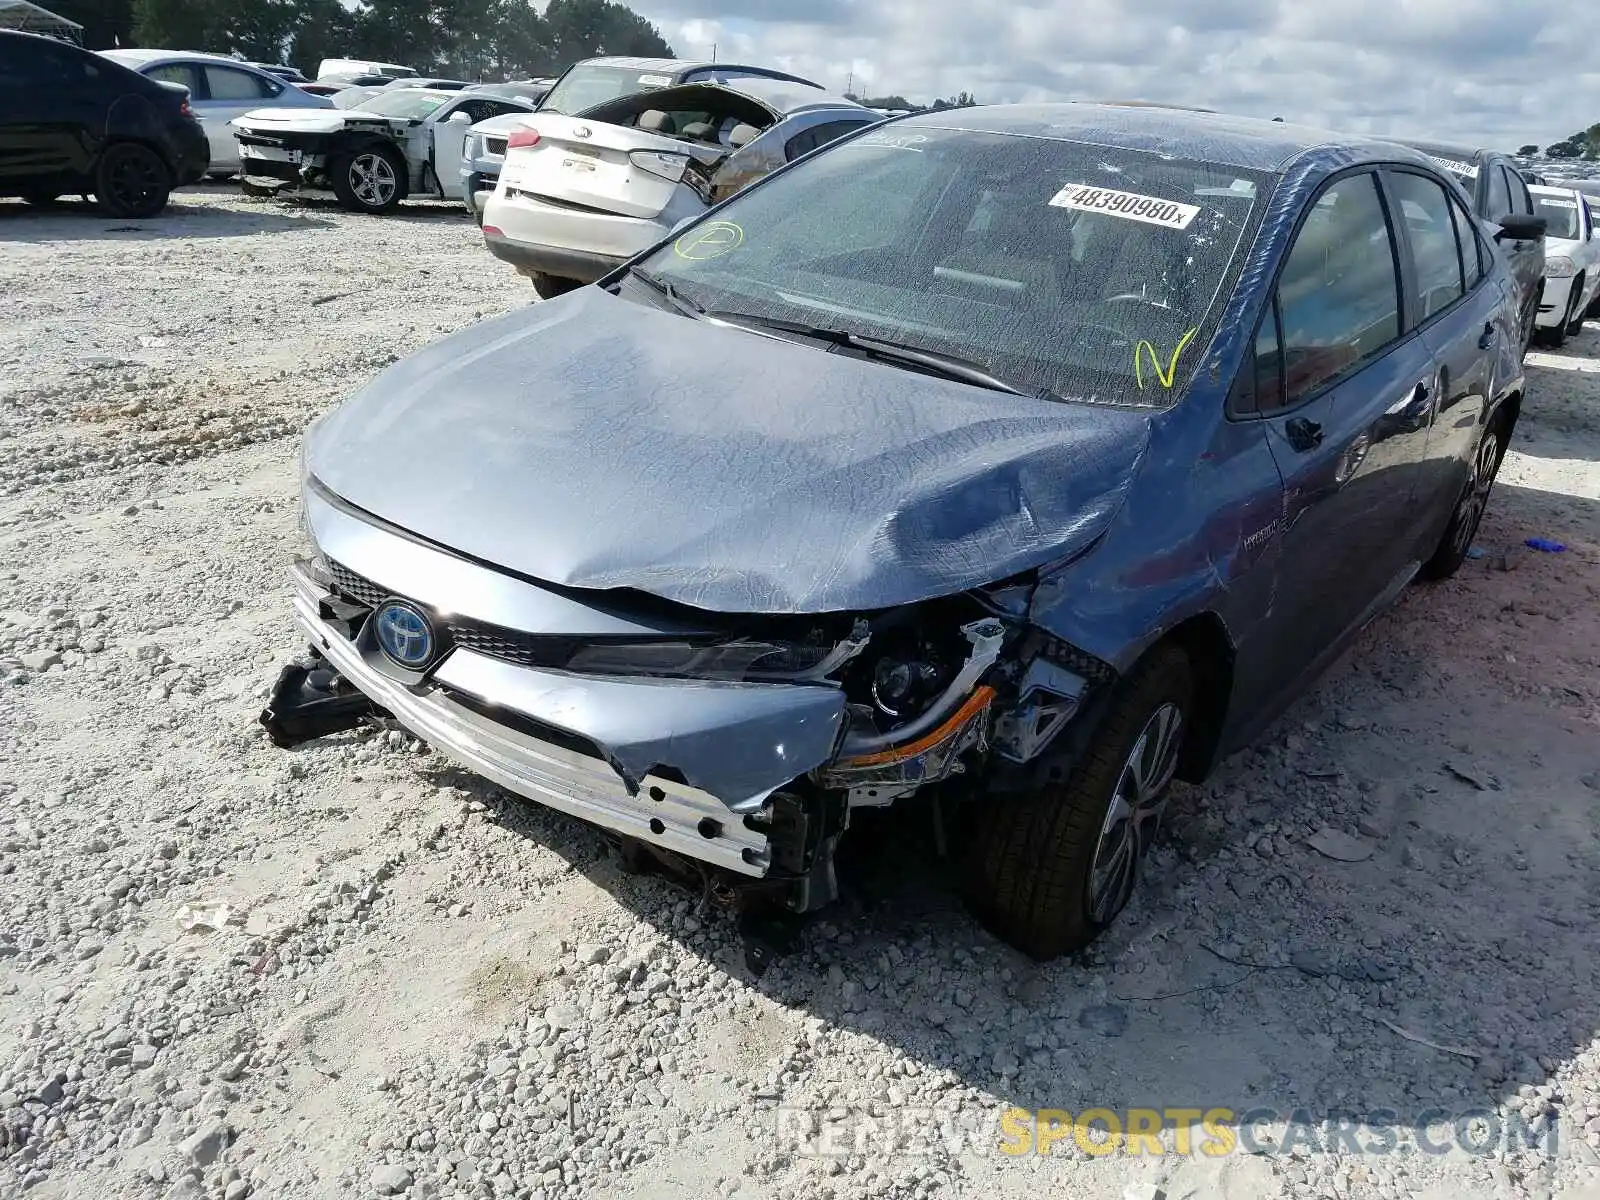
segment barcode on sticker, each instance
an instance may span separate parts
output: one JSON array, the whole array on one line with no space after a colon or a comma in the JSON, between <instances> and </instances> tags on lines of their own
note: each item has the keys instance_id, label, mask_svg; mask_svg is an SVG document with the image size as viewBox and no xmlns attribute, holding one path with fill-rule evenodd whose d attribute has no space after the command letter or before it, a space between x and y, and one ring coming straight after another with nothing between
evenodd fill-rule
<instances>
[{"instance_id":1,"label":"barcode on sticker","mask_svg":"<svg viewBox=\"0 0 1600 1200\"><path fill-rule=\"evenodd\" d=\"M1048 203L1053 206L1105 214L1181 230L1186 228L1200 212L1200 207L1151 196L1081 184L1071 184L1061 189Z\"/></svg>"}]
</instances>

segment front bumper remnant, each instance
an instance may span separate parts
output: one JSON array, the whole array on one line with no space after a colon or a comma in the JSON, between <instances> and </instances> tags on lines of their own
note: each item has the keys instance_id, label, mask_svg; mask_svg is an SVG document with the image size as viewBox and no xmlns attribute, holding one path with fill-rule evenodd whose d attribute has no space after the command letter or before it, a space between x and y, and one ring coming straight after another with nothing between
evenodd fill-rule
<instances>
[{"instance_id":1,"label":"front bumper remnant","mask_svg":"<svg viewBox=\"0 0 1600 1200\"><path fill-rule=\"evenodd\" d=\"M356 727L379 712L368 697L348 685L325 661L320 654L313 654L309 663L289 663L281 670L266 707L259 719L275 746L288 748L313 739Z\"/></svg>"},{"instance_id":2,"label":"front bumper remnant","mask_svg":"<svg viewBox=\"0 0 1600 1200\"><path fill-rule=\"evenodd\" d=\"M670 762L628 778L603 753L589 733L628 707L619 680L597 680L585 714L582 682L519 666L458 645L428 680L397 678L361 636L349 636L348 605L303 569L294 570L296 618L330 668L383 713L446 756L505 789L614 833L747 878L765 878L776 864L766 819L773 799L759 792L734 805L691 783ZM659 680L636 683L652 703L674 703L681 713L714 698L697 689L664 687ZM536 701L555 698L577 728L552 725ZM673 739L663 736L660 748L664 757ZM799 773L814 764L801 761Z\"/></svg>"}]
</instances>

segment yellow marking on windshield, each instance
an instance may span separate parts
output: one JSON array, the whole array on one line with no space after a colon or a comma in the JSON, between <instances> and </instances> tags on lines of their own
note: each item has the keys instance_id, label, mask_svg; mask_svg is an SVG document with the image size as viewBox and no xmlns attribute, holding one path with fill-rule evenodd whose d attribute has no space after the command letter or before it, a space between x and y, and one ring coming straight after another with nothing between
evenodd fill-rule
<instances>
[{"instance_id":1,"label":"yellow marking on windshield","mask_svg":"<svg viewBox=\"0 0 1600 1200\"><path fill-rule=\"evenodd\" d=\"M742 245L745 238L744 230L738 224L727 221L714 221L688 232L674 242L674 250L677 256L692 261L705 261L728 253Z\"/></svg>"},{"instance_id":2,"label":"yellow marking on windshield","mask_svg":"<svg viewBox=\"0 0 1600 1200\"><path fill-rule=\"evenodd\" d=\"M1162 369L1161 357L1153 344L1147 340L1141 340L1135 345L1134 360L1136 383L1140 390L1144 389L1142 374L1142 358L1147 351L1155 376L1165 389L1170 389L1174 383L1179 358L1189 342L1198 333L1198 328L1194 327L1187 331L1179 341L1171 356L1166 371Z\"/></svg>"}]
</instances>

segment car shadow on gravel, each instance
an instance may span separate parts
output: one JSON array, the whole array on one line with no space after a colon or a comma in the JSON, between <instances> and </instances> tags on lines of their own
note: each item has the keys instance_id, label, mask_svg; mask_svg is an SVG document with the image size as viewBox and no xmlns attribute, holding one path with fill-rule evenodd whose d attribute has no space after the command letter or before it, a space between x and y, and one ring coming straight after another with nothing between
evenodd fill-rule
<instances>
[{"instance_id":1,"label":"car shadow on gravel","mask_svg":"<svg viewBox=\"0 0 1600 1200\"><path fill-rule=\"evenodd\" d=\"M1354 1120L1360 1146L1432 1128L1434 1145L1506 1145L1526 1170L1544 1170L1561 1139L1584 1135L1556 1122L1567 1098L1560 1072L1600 1030L1600 778L1592 747L1600 690L1536 686L1513 696L1485 683L1494 663L1525 650L1527 602L1508 599L1508 586L1535 597L1562 582L1595 589L1600 571L1592 544L1564 555L1532 555L1516 575L1473 560L1451 584L1415 587L1256 746L1229 759L1205 786L1179 788L1141 893L1116 927L1086 951L1052 963L1032 962L984 932L955 899L958 845L941 846L927 805L863 819L845 841L840 868L844 899L805 926L796 949L755 980L743 965L735 922L704 884L624 872L605 837L578 822L510 796L436 758L428 772L484 801L489 818L556 851L648 926L719 968L746 979L778 1002L875 1041L1004 1105L1032 1109L1221 1109L1264 1130L1271 1121L1308 1121L1309 1148L1336 1148L1328 1124ZM1534 531L1545 493L1499 487L1483 540L1516 542ZM1355 839L1357 862L1327 856L1310 844L1324 827ZM1462 620L1479 622L1473 657L1455 654ZM1553 653L1580 661L1600 654L1596 644L1555 645ZM1600 531L1600 503L1578 499L1583 528ZM1252 1139L1263 1154L1287 1151L1264 1132ZM838 1106L784 1092L783 1103ZM1439 1134L1437 1122L1484 1118Z\"/></svg>"},{"instance_id":2,"label":"car shadow on gravel","mask_svg":"<svg viewBox=\"0 0 1600 1200\"><path fill-rule=\"evenodd\" d=\"M331 222L314 217L288 216L267 210L214 206L204 203L207 191L175 193L174 201L156 217L140 220L111 218L83 199L65 199L46 209L0 198L0 240L9 243L218 239L331 227Z\"/></svg>"},{"instance_id":3,"label":"car shadow on gravel","mask_svg":"<svg viewBox=\"0 0 1600 1200\"><path fill-rule=\"evenodd\" d=\"M288 209L309 212L326 212L344 219L382 221L404 221L430 223L470 224L472 219L461 202L432 199L408 199L387 213L372 215L348 212L334 196L317 193L281 194L261 198L265 203L281 205Z\"/></svg>"}]
</instances>

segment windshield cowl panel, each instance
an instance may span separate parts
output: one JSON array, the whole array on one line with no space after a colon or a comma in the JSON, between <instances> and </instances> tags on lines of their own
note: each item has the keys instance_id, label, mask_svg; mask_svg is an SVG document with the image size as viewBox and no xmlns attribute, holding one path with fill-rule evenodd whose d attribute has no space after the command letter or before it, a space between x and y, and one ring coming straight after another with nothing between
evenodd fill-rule
<instances>
[{"instance_id":1,"label":"windshield cowl panel","mask_svg":"<svg viewBox=\"0 0 1600 1200\"><path fill-rule=\"evenodd\" d=\"M1025 395L1160 409L1177 401L1206 351L1275 175L1145 150L919 125L886 127L847 140L735 198L640 264L702 310L742 314L754 322L846 333L967 365Z\"/></svg>"}]
</instances>

